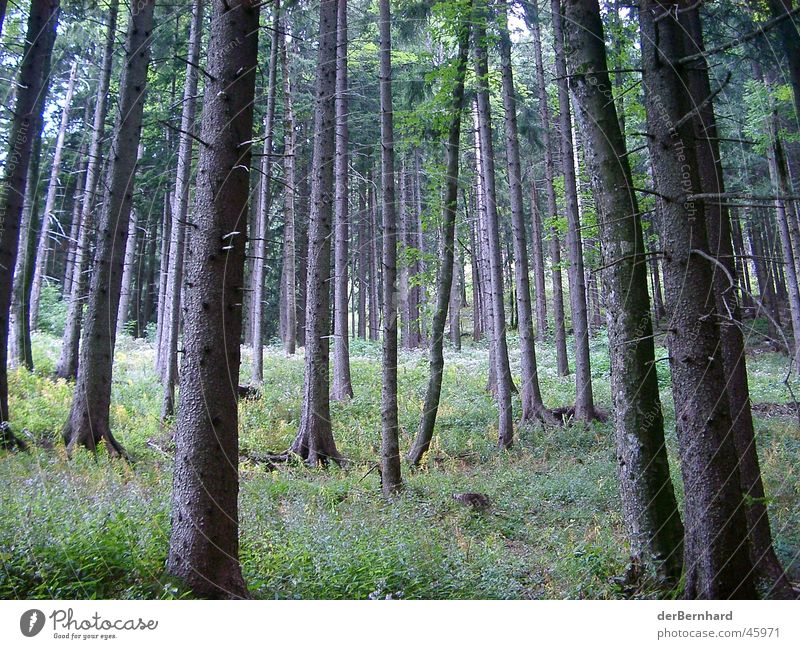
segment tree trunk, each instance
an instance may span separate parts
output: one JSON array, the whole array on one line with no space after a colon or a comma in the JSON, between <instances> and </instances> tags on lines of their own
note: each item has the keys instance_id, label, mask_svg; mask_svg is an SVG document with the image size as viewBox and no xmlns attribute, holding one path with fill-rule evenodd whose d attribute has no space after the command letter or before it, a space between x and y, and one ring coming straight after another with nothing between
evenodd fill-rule
<instances>
[{"instance_id":1,"label":"tree trunk","mask_svg":"<svg viewBox=\"0 0 800 649\"><path fill-rule=\"evenodd\" d=\"M316 76L316 95L311 185L311 212L309 222L307 276L306 336L304 394L300 425L290 451L299 456L310 465L327 464L330 459L341 464L342 458L335 446L330 417L329 363L331 251L335 133L336 52L337 44L337 9L339 0L321 0L318 56Z\"/></svg>"},{"instance_id":2,"label":"tree trunk","mask_svg":"<svg viewBox=\"0 0 800 649\"><path fill-rule=\"evenodd\" d=\"M381 436L381 481L383 493L389 497L402 489L397 396L398 383L397 374L398 348L397 313L397 219L395 201L394 138L392 93L391 31L390 0L379 0L380 111L383 236L382 262L383 268L383 332L382 351Z\"/></svg>"},{"instance_id":3,"label":"tree trunk","mask_svg":"<svg viewBox=\"0 0 800 649\"><path fill-rule=\"evenodd\" d=\"M564 51L564 43L560 0L551 0L554 37L555 67L558 80L559 115L561 142L561 159L564 175L567 224L567 242L569 261L568 275L572 321L575 343L575 369L576 387L575 420L588 421L596 417L593 395L589 349L589 337L586 293L575 162L573 152L572 124L568 84Z\"/></svg>"},{"instance_id":4,"label":"tree trunk","mask_svg":"<svg viewBox=\"0 0 800 649\"><path fill-rule=\"evenodd\" d=\"M494 361L497 380L497 397L499 414L498 435L498 445L502 448L510 448L513 442L513 419L511 399L511 378L506 335L506 321L503 294L503 273L495 181L495 172L488 84L488 55L486 47L486 26L488 19L486 0L478 0L476 7L476 17L474 45L475 69L477 84L478 127L481 152L480 159L483 172L486 214L486 228L488 241L493 319Z\"/></svg>"},{"instance_id":5,"label":"tree trunk","mask_svg":"<svg viewBox=\"0 0 800 649\"><path fill-rule=\"evenodd\" d=\"M96 197L102 165L102 152L108 104L109 87L115 48L115 38L119 4L119 0L111 0L108 9L109 15L100 76L96 98L91 141L89 148L87 170L81 209L80 225L77 240L68 310L60 357L55 372L58 377L67 379L74 378L77 374L85 285L85 278L89 265L89 250L90 234L93 228Z\"/></svg>"},{"instance_id":6,"label":"tree trunk","mask_svg":"<svg viewBox=\"0 0 800 649\"><path fill-rule=\"evenodd\" d=\"M586 163L590 171L602 240L603 267L614 407L615 443L622 505L630 543L632 569L638 578L654 577L663 587L674 588L680 579L683 529L671 480L664 435L664 427L658 384L648 290L645 251L640 214L622 132L615 105L607 99L611 90L600 9L597 0L566 0L564 19L569 50L570 85L586 147Z\"/></svg>"},{"instance_id":7,"label":"tree trunk","mask_svg":"<svg viewBox=\"0 0 800 649\"><path fill-rule=\"evenodd\" d=\"M75 168L72 173L77 174L77 180L73 195L72 213L64 267L62 290L62 297L67 298L71 295L76 247L79 232L83 198L86 176L86 171L82 166L86 161L86 143L82 141L75 160ZM88 123L88 103L83 122L84 129Z\"/></svg>"},{"instance_id":8,"label":"tree trunk","mask_svg":"<svg viewBox=\"0 0 800 649\"><path fill-rule=\"evenodd\" d=\"M256 384L263 382L263 304L269 216L271 202L270 189L272 169L271 163L276 95L276 85L280 15L280 0L274 0L268 83L264 124L264 138L263 157L261 158L258 209L256 224L256 233L252 281L252 330L253 362L252 381Z\"/></svg>"},{"instance_id":9,"label":"tree trunk","mask_svg":"<svg viewBox=\"0 0 800 649\"><path fill-rule=\"evenodd\" d=\"M294 114L292 99L291 78L287 50L287 34L281 36L280 51L283 82L284 116L284 146L283 169L285 187L284 196L284 242L283 265L283 295L286 317L286 333L284 339L284 349L287 355L295 354L297 321L296 314L297 309L295 267L296 262L295 243L295 163L296 147ZM288 32L288 22L282 19L283 31Z\"/></svg>"},{"instance_id":10,"label":"tree trunk","mask_svg":"<svg viewBox=\"0 0 800 649\"><path fill-rule=\"evenodd\" d=\"M252 130L256 72L259 8L246 0L213 0L206 80L203 100L202 139L210 144L201 148L197 177L195 220L198 226L192 234L186 268L184 356L181 369L172 501L172 524L167 570L199 597L235 599L248 596L238 559L238 416L237 407L245 245L246 236L241 224L247 222L251 151ZM221 376L231 376L231 382L220 381Z\"/></svg>"},{"instance_id":11,"label":"tree trunk","mask_svg":"<svg viewBox=\"0 0 800 649\"><path fill-rule=\"evenodd\" d=\"M334 320L333 381L331 398L337 401L345 400L353 396L350 372L348 318L348 254L349 204L348 167L349 162L348 107L347 45L348 41L347 16L347 0L338 0L336 71L336 101L335 189Z\"/></svg>"},{"instance_id":12,"label":"tree trunk","mask_svg":"<svg viewBox=\"0 0 800 649\"><path fill-rule=\"evenodd\" d=\"M104 439L111 455L125 454L123 449L111 433L109 420L116 325L112 320L118 313L123 266L134 187L134 176L140 139L154 9L154 0L143 0L139 12L131 16L125 50L128 54L120 85L119 110L110 152L104 199L98 224L98 237L94 260L83 339L81 347L76 387L70 413L62 434L70 452L80 445L95 451L97 443Z\"/></svg>"},{"instance_id":13,"label":"tree trunk","mask_svg":"<svg viewBox=\"0 0 800 649\"><path fill-rule=\"evenodd\" d=\"M181 131L178 149L177 172L174 193L174 204L170 211L172 216L171 239L169 246L169 260L163 320L163 392L161 415L162 422L174 414L175 398L175 386L178 379L178 350L181 316L181 306L187 226L192 163L193 142L192 133L195 122L196 106L204 8L202 0L196 0L193 4L181 121Z\"/></svg>"},{"instance_id":14,"label":"tree trunk","mask_svg":"<svg viewBox=\"0 0 800 649\"><path fill-rule=\"evenodd\" d=\"M450 294L450 301L448 309L449 315L449 331L451 344L456 351L461 351L461 326L460 321L462 302L463 278L462 280L463 266L460 256L454 251L454 259L452 284ZM454 236L456 242L454 247L458 248L458 237L456 232Z\"/></svg>"},{"instance_id":15,"label":"tree trunk","mask_svg":"<svg viewBox=\"0 0 800 649\"><path fill-rule=\"evenodd\" d=\"M367 339L367 308L368 296L367 275L369 255L368 226L368 219L366 195L368 191L366 184L363 191L359 191L358 232L358 255L355 261L357 269L358 285L358 296L357 311L358 315L357 334L360 339Z\"/></svg>"},{"instance_id":16,"label":"tree trunk","mask_svg":"<svg viewBox=\"0 0 800 649\"><path fill-rule=\"evenodd\" d=\"M0 198L0 267L7 269L15 268L17 257L26 181L31 160L33 143L37 136L32 127L42 123L41 113L44 107L43 95L55 36L60 6L58 0L33 0L30 8L24 54L17 84L16 101L10 130L3 174L2 194ZM9 419L8 400L7 355L10 311L13 283L12 273L7 271L0 275L0 448L24 447L23 443L15 437L6 423Z\"/></svg>"},{"instance_id":17,"label":"tree trunk","mask_svg":"<svg viewBox=\"0 0 800 649\"><path fill-rule=\"evenodd\" d=\"M370 235L369 242L370 283L369 288L369 324L370 340L377 341L380 336L380 286L378 244L378 232L376 188L370 171L368 178L368 188L369 231Z\"/></svg>"},{"instance_id":18,"label":"tree trunk","mask_svg":"<svg viewBox=\"0 0 800 649\"><path fill-rule=\"evenodd\" d=\"M529 269L523 198L522 179L519 148L515 93L511 57L511 42L507 21L507 0L500 4L499 13L501 69L503 101L505 116L505 132L514 252L514 267L522 380L521 401L523 422L534 419L555 423L554 419L544 406L538 378L529 277Z\"/></svg>"},{"instance_id":19,"label":"tree trunk","mask_svg":"<svg viewBox=\"0 0 800 649\"><path fill-rule=\"evenodd\" d=\"M72 65L61 115L61 119L56 140L50 175L35 258L35 267L30 298L30 326L35 329L38 321L39 304L41 292L48 260L50 240L50 221L58 219L53 213L55 207L56 195L59 185L59 177L66 132L69 122L69 118L77 70L77 60Z\"/></svg>"},{"instance_id":20,"label":"tree trunk","mask_svg":"<svg viewBox=\"0 0 800 649\"><path fill-rule=\"evenodd\" d=\"M535 178L531 167L530 172L530 197L532 241L531 246L534 273L536 309L536 340L543 341L548 333L544 261L542 233L542 221Z\"/></svg>"},{"instance_id":21,"label":"tree trunk","mask_svg":"<svg viewBox=\"0 0 800 649\"><path fill-rule=\"evenodd\" d=\"M796 119L800 119L800 37L795 18L782 19L776 26L776 31L779 37L781 47L786 56L789 72L789 79L793 92L794 104L796 115ZM766 0L772 19L785 15L792 10L792 0Z\"/></svg>"},{"instance_id":22,"label":"tree trunk","mask_svg":"<svg viewBox=\"0 0 800 649\"><path fill-rule=\"evenodd\" d=\"M712 291L713 272L706 233L704 203L685 198L701 189L692 123L684 118L692 107L684 68L675 62L685 55L683 29L670 7L662 5L660 0L642 0L639 13L643 76L650 151L655 183L661 209L664 283L670 326L667 338L679 448L685 491L685 534L684 541L685 593L686 598L753 598L755 594L752 566L748 552L747 526L734 441L730 433L732 423L725 391L725 367L719 351L720 337Z\"/></svg>"},{"instance_id":23,"label":"tree trunk","mask_svg":"<svg viewBox=\"0 0 800 649\"><path fill-rule=\"evenodd\" d=\"M447 317L448 305L457 313L460 306L460 292L453 301L453 273L455 254L455 239L459 167L459 155L461 124L464 100L464 87L469 48L471 2L461 9L464 13L458 22L458 51L452 93L451 121L446 146L446 179L442 221L442 255L438 280L436 304L433 319L430 340L430 374L423 411L415 441L408 455L409 462L415 466L419 464L424 454L429 448L433 434L440 400L444 366L443 347L444 330ZM454 327L451 323L451 336Z\"/></svg>"},{"instance_id":24,"label":"tree trunk","mask_svg":"<svg viewBox=\"0 0 800 649\"><path fill-rule=\"evenodd\" d=\"M125 334L125 326L128 321L128 315L131 304L131 298L133 290L133 276L136 269L136 257L138 217L136 209L132 209L130 219L129 230L124 257L123 268L123 272L121 284L119 306L116 321L116 337L118 338Z\"/></svg>"},{"instance_id":25,"label":"tree trunk","mask_svg":"<svg viewBox=\"0 0 800 649\"><path fill-rule=\"evenodd\" d=\"M542 136L545 159L545 175L549 218L554 219L558 216L557 200L554 182L554 146L549 129L550 117L542 56L542 47L537 0L523 4L526 22L531 30L533 38L540 116L543 125ZM562 283L560 238L556 226L550 226L549 249L552 271L553 303L556 355L558 376L565 376L569 375L569 369L566 345L566 332Z\"/></svg>"},{"instance_id":26,"label":"tree trunk","mask_svg":"<svg viewBox=\"0 0 800 649\"><path fill-rule=\"evenodd\" d=\"M158 353L155 364L156 370L163 379L164 370L162 358L166 349L166 335L168 312L168 291L169 269L171 253L171 241L174 225L172 215L172 206L173 192L165 191L162 214L160 256L159 265L159 278L157 324L155 347Z\"/></svg>"}]
</instances>

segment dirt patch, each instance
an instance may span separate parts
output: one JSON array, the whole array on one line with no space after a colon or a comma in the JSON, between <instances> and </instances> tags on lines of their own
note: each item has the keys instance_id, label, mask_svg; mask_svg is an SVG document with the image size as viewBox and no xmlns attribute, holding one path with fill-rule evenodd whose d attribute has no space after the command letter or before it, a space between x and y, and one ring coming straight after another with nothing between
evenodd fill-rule
<instances>
[{"instance_id":1,"label":"dirt patch","mask_svg":"<svg viewBox=\"0 0 800 649\"><path fill-rule=\"evenodd\" d=\"M754 403L750 406L753 412L763 417L798 417L800 411L797 405L792 403L775 403L766 402L762 403Z\"/></svg>"}]
</instances>

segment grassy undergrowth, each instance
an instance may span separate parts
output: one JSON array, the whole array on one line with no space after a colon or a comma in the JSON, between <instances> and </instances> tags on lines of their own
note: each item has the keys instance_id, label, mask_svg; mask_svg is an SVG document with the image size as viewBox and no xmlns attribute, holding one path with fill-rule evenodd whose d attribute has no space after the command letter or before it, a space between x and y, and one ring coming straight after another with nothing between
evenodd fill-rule
<instances>
[{"instance_id":1,"label":"grassy undergrowth","mask_svg":"<svg viewBox=\"0 0 800 649\"><path fill-rule=\"evenodd\" d=\"M614 580L625 572L627 554L618 501L610 424L547 429L535 426L519 429L512 452L496 452L496 410L485 390L488 356L485 347L469 345L460 353L449 352L436 438L422 470L406 474L406 492L391 504L380 497L377 475L369 472L378 455L380 419L380 348L374 343L354 340L351 347L355 399L332 407L337 445L350 462L347 469L314 470L286 465L271 473L246 457L288 447L299 419L303 367L301 355L287 360L278 348L268 348L262 397L241 403L241 557L246 580L254 596L266 598L610 598L628 596ZM32 452L0 457L0 598L150 598L183 596L162 575L168 545L172 442L158 424L160 392L152 367L155 353L148 343L126 339L117 349L112 420L115 434L136 460L132 466L79 452L68 462L58 434L69 409L72 385L49 378L60 341L41 333L34 339L35 374L16 369L10 377L12 425L31 442ZM779 555L796 577L800 571L800 501L797 474L800 457L800 432L795 419L765 414L756 419L759 446ZM399 373L402 446L410 445L421 408L427 374L425 353L402 353ZM786 357L756 350L748 359L753 402L786 403ZM548 406L566 405L574 401L573 379L556 376L554 350L545 344L538 350L543 394ZM603 408L610 409L608 342L602 334L593 339L592 354L596 399ZM460 490L486 493L493 503L487 512L476 512L451 499ZM667 426L674 421L666 363L658 363ZM675 470L675 439L670 431L667 438ZM241 376L249 376L249 358L246 352ZM518 353L512 360L518 376Z\"/></svg>"}]
</instances>

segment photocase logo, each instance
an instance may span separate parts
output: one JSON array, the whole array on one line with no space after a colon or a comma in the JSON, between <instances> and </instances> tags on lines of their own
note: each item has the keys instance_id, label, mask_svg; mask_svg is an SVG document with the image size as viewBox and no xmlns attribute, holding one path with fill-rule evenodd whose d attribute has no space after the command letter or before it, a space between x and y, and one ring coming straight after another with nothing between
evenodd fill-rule
<instances>
[{"instance_id":1,"label":"photocase logo","mask_svg":"<svg viewBox=\"0 0 800 649\"><path fill-rule=\"evenodd\" d=\"M23 635L27 637L34 637L43 629L45 622L45 616L43 612L37 609L32 609L23 613L20 619L20 629Z\"/></svg>"}]
</instances>

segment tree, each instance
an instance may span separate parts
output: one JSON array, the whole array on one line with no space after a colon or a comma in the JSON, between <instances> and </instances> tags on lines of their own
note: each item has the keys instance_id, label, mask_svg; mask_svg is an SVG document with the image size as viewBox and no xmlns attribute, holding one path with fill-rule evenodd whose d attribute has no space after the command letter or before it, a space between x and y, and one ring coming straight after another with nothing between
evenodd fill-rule
<instances>
[{"instance_id":1,"label":"tree","mask_svg":"<svg viewBox=\"0 0 800 649\"><path fill-rule=\"evenodd\" d=\"M56 367L56 376L63 378L74 378L77 374L85 285L84 277L88 269L90 232L93 228L95 200L101 172L103 156L102 151L108 105L109 88L115 48L115 36L119 5L119 0L110 0L108 11L108 21L96 97L91 139L88 156L86 176L81 204L81 215L72 268L71 289L60 357Z\"/></svg>"},{"instance_id":2,"label":"tree","mask_svg":"<svg viewBox=\"0 0 800 649\"><path fill-rule=\"evenodd\" d=\"M381 402L381 480L383 493L390 496L402 489L399 442L399 431L397 397L397 370L398 348L397 307L397 222L395 198L394 132L392 96L391 21L389 0L379 0L380 120L383 233L382 264L383 295L382 385Z\"/></svg>"},{"instance_id":3,"label":"tree","mask_svg":"<svg viewBox=\"0 0 800 649\"><path fill-rule=\"evenodd\" d=\"M334 350L332 398L338 401L353 397L353 391L350 373L348 320L348 206L349 199L348 174L349 157L348 152L349 139L348 132L348 106L347 45L348 41L347 18L347 0L338 0L338 14L336 60L336 97L335 101L336 117L335 162L335 189L334 320Z\"/></svg>"},{"instance_id":4,"label":"tree","mask_svg":"<svg viewBox=\"0 0 800 649\"><path fill-rule=\"evenodd\" d=\"M161 415L162 421L174 414L175 397L174 393L178 368L178 344L181 316L181 290L184 273L184 261L192 164L193 134L195 127L196 99L198 92L198 81L204 7L204 0L194 0L193 5L182 109L175 190L172 194L174 204L168 211L171 222L168 271L165 292L160 298L163 302L163 324L164 356L162 368L163 392Z\"/></svg>"},{"instance_id":5,"label":"tree","mask_svg":"<svg viewBox=\"0 0 800 649\"><path fill-rule=\"evenodd\" d=\"M342 458L335 445L330 416L329 363L331 248L335 134L335 103L338 0L321 0L314 119L314 147L311 180L311 201L307 266L305 366L302 413L297 435L289 450L311 465L327 464L330 459L341 464Z\"/></svg>"},{"instance_id":6,"label":"tree","mask_svg":"<svg viewBox=\"0 0 800 649\"><path fill-rule=\"evenodd\" d=\"M748 553L747 526L734 440L730 434L731 418L725 391L724 363L719 351L720 335L712 287L713 271L705 223L705 205L691 196L701 188L692 120L686 118L693 106L687 90L686 66L678 63L685 54L684 31L671 6L656 0L643 0L639 12L644 90L650 155L661 214L664 280L669 324L667 340L680 458L685 490L684 593L687 598L751 598L755 595L753 569Z\"/></svg>"},{"instance_id":7,"label":"tree","mask_svg":"<svg viewBox=\"0 0 800 649\"><path fill-rule=\"evenodd\" d=\"M0 200L0 267L7 269L0 276L0 448L24 447L22 442L15 437L9 427L7 360L10 309L13 284L12 271L15 267L17 257L26 180L31 159L33 143L37 135L32 127L38 124L40 131L42 121L41 112L45 104L40 98L46 83L45 72L48 68L53 48L60 7L59 0L33 0L30 8L24 52L17 85L16 100L6 154Z\"/></svg>"},{"instance_id":8,"label":"tree","mask_svg":"<svg viewBox=\"0 0 800 649\"><path fill-rule=\"evenodd\" d=\"M567 244L569 260L568 273L572 322L575 341L575 369L576 387L575 420L588 421L597 417L594 404L589 349L589 336L581 227L579 212L576 171L573 150L572 122L564 48L563 23L560 0L551 0L555 57L555 67L557 78L561 148L561 163L563 168L567 219Z\"/></svg>"},{"instance_id":9,"label":"tree","mask_svg":"<svg viewBox=\"0 0 800 649\"><path fill-rule=\"evenodd\" d=\"M474 46L475 72L477 83L477 114L480 149L479 160L483 177L486 215L486 232L488 240L489 266L488 280L491 287L492 317L494 350L494 363L497 385L497 397L499 414L498 443L501 448L509 448L513 442L513 428L511 396L511 378L507 344L505 309L503 294L503 273L497 205L488 82L488 60L486 27L488 16L486 0L478 0L476 7L476 22L474 30Z\"/></svg>"},{"instance_id":10,"label":"tree","mask_svg":"<svg viewBox=\"0 0 800 649\"><path fill-rule=\"evenodd\" d=\"M569 46L570 86L585 144L586 161L590 170L602 239L603 268L614 407L615 446L622 504L630 545L632 567L637 578L655 576L665 587L676 587L683 569L681 551L683 530L671 479L665 443L663 418L659 394L647 282L646 254L639 208L615 103L607 100L612 92L600 10L597 0L567 0L565 7L566 42Z\"/></svg>"},{"instance_id":11,"label":"tree","mask_svg":"<svg viewBox=\"0 0 800 649\"><path fill-rule=\"evenodd\" d=\"M458 24L458 53L455 65L455 75L451 98L451 118L446 145L446 170L442 222L441 266L439 270L436 303L431 330L429 355L430 359L430 375L423 410L414 444L408 454L408 460L413 465L418 465L429 448L432 438L440 400L444 366L443 347L445 325L447 318L448 307L453 308L451 301L455 252L455 234L456 224L461 124L464 100L464 87L469 49L470 24L472 0L467 0L458 8L462 12Z\"/></svg>"},{"instance_id":12,"label":"tree","mask_svg":"<svg viewBox=\"0 0 800 649\"><path fill-rule=\"evenodd\" d=\"M198 164L195 218L196 222L186 263L185 324L185 351L181 370L172 501L172 521L167 572L189 587L195 596L211 598L239 598L248 596L238 559L238 417L237 406L245 246L247 217L258 39L259 5L249 0L212 0L212 14L201 131L203 143ZM221 376L233 377L228 383L219 380Z\"/></svg>"},{"instance_id":13,"label":"tree","mask_svg":"<svg viewBox=\"0 0 800 649\"><path fill-rule=\"evenodd\" d=\"M70 451L79 445L95 450L98 443L104 439L110 454L121 455L125 452L110 430L109 415L117 314L119 305L125 250L128 235L138 149L140 140L155 0L142 0L130 18L125 50L127 55L120 86L120 102L109 159L103 202L98 223L98 234L75 391L69 416L61 434Z\"/></svg>"},{"instance_id":14,"label":"tree","mask_svg":"<svg viewBox=\"0 0 800 649\"><path fill-rule=\"evenodd\" d=\"M287 355L294 355L297 337L297 312L295 266L296 262L295 243L295 195L296 187L295 172L296 168L295 159L296 152L295 121L292 96L291 76L287 51L288 27L284 19L282 30L285 34L280 45L283 85L284 113L284 150L283 165L285 189L284 194L284 245L283 268L283 291L285 303L286 325L284 348Z\"/></svg>"}]
</instances>

